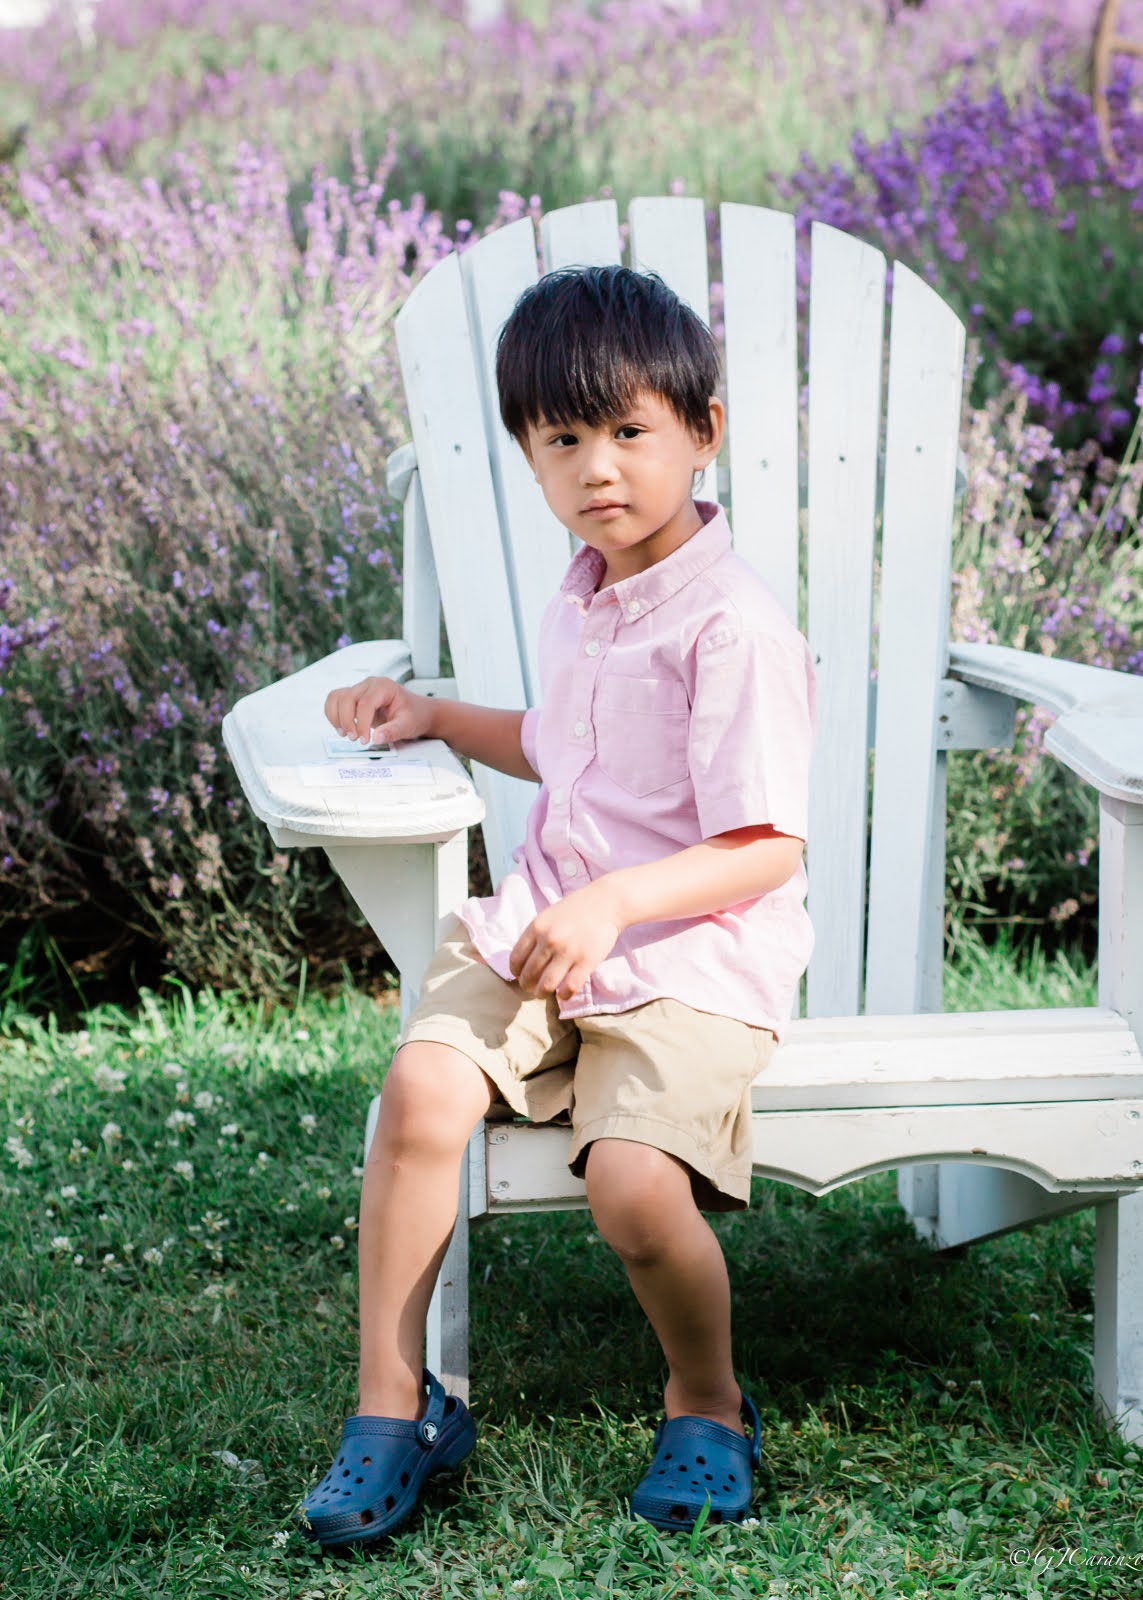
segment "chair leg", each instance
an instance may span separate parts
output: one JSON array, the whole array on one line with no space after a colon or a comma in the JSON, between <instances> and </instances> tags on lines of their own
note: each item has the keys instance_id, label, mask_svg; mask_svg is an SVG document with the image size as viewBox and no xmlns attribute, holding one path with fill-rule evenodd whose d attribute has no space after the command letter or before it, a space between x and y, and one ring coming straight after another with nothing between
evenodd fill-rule
<instances>
[{"instance_id":1,"label":"chair leg","mask_svg":"<svg viewBox=\"0 0 1143 1600\"><path fill-rule=\"evenodd\" d=\"M1098 1410L1130 1443L1143 1439L1143 1192L1137 1192L1096 1205L1094 1345L1095 1396Z\"/></svg>"},{"instance_id":2,"label":"chair leg","mask_svg":"<svg viewBox=\"0 0 1143 1600\"><path fill-rule=\"evenodd\" d=\"M430 1302L426 1332L426 1364L440 1379L446 1391L457 1396L467 1404L469 1399L468 1276L469 1240L469 1155L466 1148L461 1164L457 1220Z\"/></svg>"}]
</instances>

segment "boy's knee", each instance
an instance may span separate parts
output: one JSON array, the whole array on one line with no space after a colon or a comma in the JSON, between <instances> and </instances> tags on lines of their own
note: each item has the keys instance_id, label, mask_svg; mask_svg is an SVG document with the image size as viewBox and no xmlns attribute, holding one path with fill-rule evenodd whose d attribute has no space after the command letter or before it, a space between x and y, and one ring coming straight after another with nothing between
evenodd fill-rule
<instances>
[{"instance_id":1,"label":"boy's knee","mask_svg":"<svg viewBox=\"0 0 1143 1600\"><path fill-rule=\"evenodd\" d=\"M585 1171L588 1199L593 1218L603 1237L628 1265L645 1266L658 1260L678 1226L681 1211L694 1211L689 1172L681 1161L654 1147L620 1139L600 1139L590 1145Z\"/></svg>"},{"instance_id":2,"label":"boy's knee","mask_svg":"<svg viewBox=\"0 0 1143 1600\"><path fill-rule=\"evenodd\" d=\"M382 1086L377 1133L370 1151L370 1157L386 1152L389 1156L415 1152L441 1155L460 1152L491 1101L489 1080L475 1063L451 1046L414 1040L398 1049Z\"/></svg>"}]
</instances>

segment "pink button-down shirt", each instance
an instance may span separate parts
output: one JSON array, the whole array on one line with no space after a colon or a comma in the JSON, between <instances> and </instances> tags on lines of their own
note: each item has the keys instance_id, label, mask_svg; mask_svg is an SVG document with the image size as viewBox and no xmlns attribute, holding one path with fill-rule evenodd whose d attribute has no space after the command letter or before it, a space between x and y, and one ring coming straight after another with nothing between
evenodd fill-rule
<instances>
[{"instance_id":1,"label":"pink button-down shirt","mask_svg":"<svg viewBox=\"0 0 1143 1600\"><path fill-rule=\"evenodd\" d=\"M733 552L726 515L713 503L696 502L704 524L686 543L647 570L597 591L606 565L597 550L581 546L541 622L542 705L526 712L521 732L524 755L543 780L512 868L491 897L467 899L459 912L479 953L499 975L511 981L508 957L520 934L543 907L614 869L650 862L732 829L763 824L804 839L807 833L808 772L816 716L812 662L808 646L756 570ZM559 1014L566 1018L625 1010L665 996L781 1033L814 943L805 903L806 873L801 865L785 886L717 913L632 925Z\"/></svg>"}]
</instances>

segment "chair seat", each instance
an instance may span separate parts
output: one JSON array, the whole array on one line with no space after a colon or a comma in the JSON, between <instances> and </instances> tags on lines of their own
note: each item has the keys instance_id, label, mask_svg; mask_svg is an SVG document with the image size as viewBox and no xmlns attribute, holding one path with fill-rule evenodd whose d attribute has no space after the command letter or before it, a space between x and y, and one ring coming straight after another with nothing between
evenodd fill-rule
<instances>
[{"instance_id":1,"label":"chair seat","mask_svg":"<svg viewBox=\"0 0 1143 1600\"><path fill-rule=\"evenodd\" d=\"M755 1176L778 1178L818 1195L861 1176L914 1163L973 1162L1022 1174L1053 1193L1111 1194L1138 1184L1143 1176L1143 1058L1125 1019L1105 1008L1064 1008L1054 1011L1009 1011L801 1020L791 1024L779 1050L752 1087ZM491 1122L471 1147L470 1213L562 1208L586 1202L585 1186L566 1170L569 1129L551 1125Z\"/></svg>"}]
</instances>

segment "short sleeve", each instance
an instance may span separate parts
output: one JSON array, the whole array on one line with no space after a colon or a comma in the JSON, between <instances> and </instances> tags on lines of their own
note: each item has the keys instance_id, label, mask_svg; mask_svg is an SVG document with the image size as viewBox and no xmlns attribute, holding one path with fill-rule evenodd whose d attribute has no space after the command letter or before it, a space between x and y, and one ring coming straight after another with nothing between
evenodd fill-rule
<instances>
[{"instance_id":1,"label":"short sleeve","mask_svg":"<svg viewBox=\"0 0 1143 1600\"><path fill-rule=\"evenodd\" d=\"M788 640L759 631L736 629L699 642L695 660L695 677L688 741L690 770L702 838L741 827L769 825L781 833L807 839L809 772L816 718L815 686L809 648L799 633Z\"/></svg>"},{"instance_id":2,"label":"short sleeve","mask_svg":"<svg viewBox=\"0 0 1143 1600\"><path fill-rule=\"evenodd\" d=\"M538 707L532 707L525 712L520 729L521 748L525 759L535 772L539 774L537 751L537 731L540 713Z\"/></svg>"}]
</instances>

